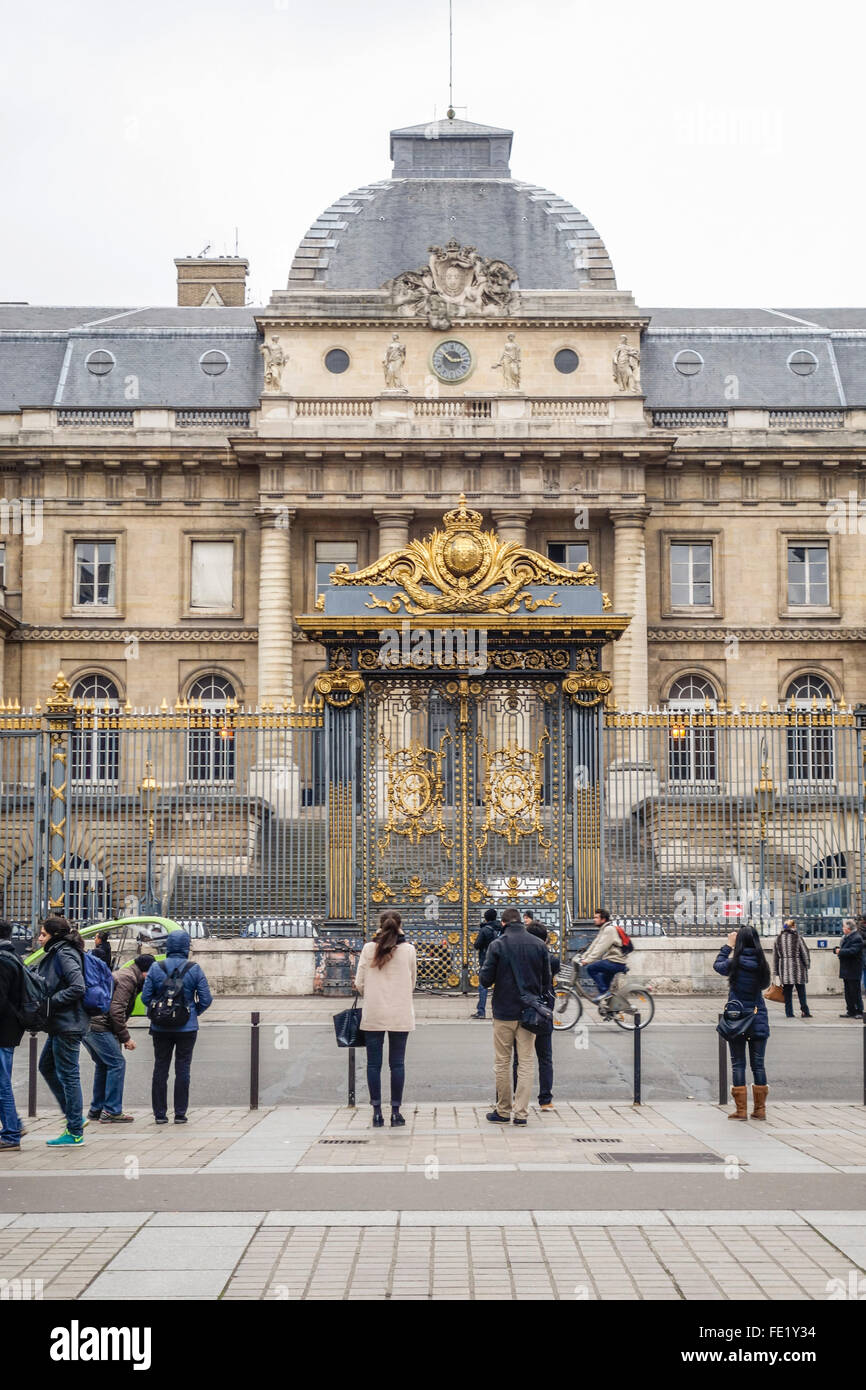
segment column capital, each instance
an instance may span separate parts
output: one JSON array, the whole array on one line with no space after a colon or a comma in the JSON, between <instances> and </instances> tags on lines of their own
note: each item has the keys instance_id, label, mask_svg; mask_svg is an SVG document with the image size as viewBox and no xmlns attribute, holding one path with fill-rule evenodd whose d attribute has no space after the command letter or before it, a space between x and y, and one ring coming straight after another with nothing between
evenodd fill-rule
<instances>
[{"instance_id":1,"label":"column capital","mask_svg":"<svg viewBox=\"0 0 866 1390\"><path fill-rule=\"evenodd\" d=\"M257 508L255 514L262 530L274 529L288 531L296 514L295 509L280 505L274 506Z\"/></svg>"},{"instance_id":2,"label":"column capital","mask_svg":"<svg viewBox=\"0 0 866 1390\"><path fill-rule=\"evenodd\" d=\"M414 519L414 509L410 508L395 508L385 507L383 508L373 508L373 514L378 522L382 522L400 524L408 524Z\"/></svg>"},{"instance_id":3,"label":"column capital","mask_svg":"<svg viewBox=\"0 0 866 1390\"><path fill-rule=\"evenodd\" d=\"M531 518L533 509L530 507L526 508L514 507L497 508L491 508L491 515L495 522L503 521L504 522L525 523Z\"/></svg>"},{"instance_id":4,"label":"column capital","mask_svg":"<svg viewBox=\"0 0 866 1390\"><path fill-rule=\"evenodd\" d=\"M652 508L636 506L624 508L610 509L609 515L615 527L635 527L644 528L646 520L651 514Z\"/></svg>"}]
</instances>

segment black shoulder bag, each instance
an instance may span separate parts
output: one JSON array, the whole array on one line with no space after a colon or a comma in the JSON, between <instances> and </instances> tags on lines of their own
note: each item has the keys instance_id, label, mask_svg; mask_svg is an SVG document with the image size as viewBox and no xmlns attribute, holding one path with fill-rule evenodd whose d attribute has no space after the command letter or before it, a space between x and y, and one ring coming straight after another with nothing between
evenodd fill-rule
<instances>
[{"instance_id":1,"label":"black shoulder bag","mask_svg":"<svg viewBox=\"0 0 866 1390\"><path fill-rule=\"evenodd\" d=\"M552 1030L553 1022L553 1011L543 1000L540 995L528 990L515 958L503 942L503 950L514 977L523 1007L519 1021L523 1027L533 1034L545 1033Z\"/></svg>"},{"instance_id":2,"label":"black shoulder bag","mask_svg":"<svg viewBox=\"0 0 866 1390\"><path fill-rule=\"evenodd\" d=\"M338 1013L333 1017L337 1046L342 1048L351 1047L366 1047L366 1035L361 1028L362 1009L358 1007L358 994L356 993L351 1007Z\"/></svg>"},{"instance_id":3,"label":"black shoulder bag","mask_svg":"<svg viewBox=\"0 0 866 1390\"><path fill-rule=\"evenodd\" d=\"M733 997L729 997L717 1026L717 1031L727 1042L747 1037L753 1024L758 1011L757 1006L749 1009Z\"/></svg>"}]
</instances>

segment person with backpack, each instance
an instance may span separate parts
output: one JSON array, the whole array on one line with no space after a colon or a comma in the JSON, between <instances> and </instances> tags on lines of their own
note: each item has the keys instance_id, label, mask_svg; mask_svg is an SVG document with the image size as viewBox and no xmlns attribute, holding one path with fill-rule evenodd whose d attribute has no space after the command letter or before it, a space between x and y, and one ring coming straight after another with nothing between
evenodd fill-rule
<instances>
[{"instance_id":1,"label":"person with backpack","mask_svg":"<svg viewBox=\"0 0 866 1390\"><path fill-rule=\"evenodd\" d=\"M748 1045L749 1061L753 1077L753 1106L752 1119L766 1121L766 1101L769 1089L765 1067L765 1052L770 1033L768 1015L762 991L770 984L770 968L758 933L752 925L746 924L729 934L714 963L713 970L728 979L729 991L725 1014L720 1021L717 1029L729 1044L732 1067L732 1083L731 1093L736 1109L727 1117L731 1120L748 1121L748 1110L746 1076L746 1050ZM727 1012L732 1003L740 1018L728 1019Z\"/></svg>"},{"instance_id":2,"label":"person with backpack","mask_svg":"<svg viewBox=\"0 0 866 1390\"><path fill-rule=\"evenodd\" d=\"M66 1117L66 1128L57 1138L46 1141L49 1146L83 1145L84 1118L79 1066L80 1047L89 1026L89 1017L84 1004L87 987L85 977L83 940L67 919L60 917L48 917L43 921L37 940L45 953L33 968L46 986L42 1027L48 1036L39 1060L39 1070Z\"/></svg>"},{"instance_id":3,"label":"person with backpack","mask_svg":"<svg viewBox=\"0 0 866 1390\"><path fill-rule=\"evenodd\" d=\"M478 964L479 978L482 969L487 951L492 942L502 933L503 927L498 918L496 907L491 907L485 910L482 923L473 943L473 948L478 954ZM486 1015L486 1007L488 991L483 985L479 983L478 1000L476 1010L469 1019L484 1019Z\"/></svg>"},{"instance_id":4,"label":"person with backpack","mask_svg":"<svg viewBox=\"0 0 866 1390\"><path fill-rule=\"evenodd\" d=\"M12 1070L15 1050L20 1043L25 1029L20 1017L23 966L12 945L13 923L0 919L0 1152L18 1152L23 1131L15 1103L12 1085Z\"/></svg>"},{"instance_id":5,"label":"person with backpack","mask_svg":"<svg viewBox=\"0 0 866 1390\"><path fill-rule=\"evenodd\" d=\"M596 1003L602 1005L611 993L611 982L616 974L627 971L626 957L634 949L627 934L610 920L610 912L604 908L598 908L593 916L598 932L589 949L584 952L579 964L586 967L599 992Z\"/></svg>"},{"instance_id":6,"label":"person with backpack","mask_svg":"<svg viewBox=\"0 0 866 1390\"><path fill-rule=\"evenodd\" d=\"M526 1026L532 1013L536 1022L540 1003L549 1012L544 1003L552 988L549 954L545 945L538 937L527 933L517 909L510 906L503 915L504 932L488 947L480 980L486 988L494 987L493 1008L494 1064L496 1088L496 1106L485 1116L490 1123L507 1123L513 1118L514 1125L526 1125L533 1075L532 1057L535 1032ZM512 1050L516 1043L518 1066L516 1090L512 1078Z\"/></svg>"},{"instance_id":7,"label":"person with backpack","mask_svg":"<svg viewBox=\"0 0 866 1390\"><path fill-rule=\"evenodd\" d=\"M134 1117L123 1112L123 1093L126 1065L123 1050L134 1050L136 1045L132 1039L127 1024L147 974L154 962L154 956L140 955L131 964L114 971L112 993L108 1011L94 1015L91 1019L89 1032L84 1039L84 1046L94 1062L94 1078L92 1096L87 1118L105 1124L133 1122Z\"/></svg>"},{"instance_id":8,"label":"person with backpack","mask_svg":"<svg viewBox=\"0 0 866 1390\"><path fill-rule=\"evenodd\" d=\"M154 1049L154 1067L152 1081L152 1105L155 1123L167 1124L167 1090L169 1069L174 1055L174 1123L187 1124L191 1062L199 1025L198 1018L212 1003L212 995L204 972L197 963L189 961L190 937L185 930L170 932L166 940L166 958L152 966L146 975L141 996L148 1013Z\"/></svg>"}]
</instances>

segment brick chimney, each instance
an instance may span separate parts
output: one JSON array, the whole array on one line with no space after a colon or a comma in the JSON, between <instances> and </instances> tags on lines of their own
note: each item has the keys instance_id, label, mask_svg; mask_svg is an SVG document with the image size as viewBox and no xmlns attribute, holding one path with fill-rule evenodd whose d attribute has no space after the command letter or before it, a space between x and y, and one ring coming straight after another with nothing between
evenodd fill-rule
<instances>
[{"instance_id":1,"label":"brick chimney","mask_svg":"<svg viewBox=\"0 0 866 1390\"><path fill-rule=\"evenodd\" d=\"M249 262L244 258L233 256L208 257L210 256L176 258L174 262L177 269L177 304L184 307L211 306L235 307L244 305L246 297L246 284Z\"/></svg>"}]
</instances>

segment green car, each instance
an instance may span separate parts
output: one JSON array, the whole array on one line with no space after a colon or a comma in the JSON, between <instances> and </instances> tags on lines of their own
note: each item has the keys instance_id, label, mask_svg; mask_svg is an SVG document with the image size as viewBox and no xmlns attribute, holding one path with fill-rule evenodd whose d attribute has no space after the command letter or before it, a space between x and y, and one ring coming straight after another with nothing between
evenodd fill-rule
<instances>
[{"instance_id":1,"label":"green car","mask_svg":"<svg viewBox=\"0 0 866 1390\"><path fill-rule=\"evenodd\" d=\"M137 936L129 929L145 926L158 926L166 936L171 932L185 929L182 925L172 920L154 916L135 916L91 925L80 930L80 936L86 940L100 933L120 933L116 946L112 940L113 968L131 964L134 956L142 953L137 950L127 959L121 959L127 948L128 939L132 938L137 946ZM26 957L24 963L31 966L44 956L43 948L39 949ZM145 1016L146 1012L139 994L132 1012L132 1016ZM157 961L165 958L164 953L154 956Z\"/></svg>"}]
</instances>

